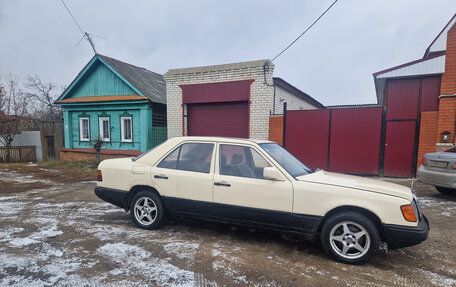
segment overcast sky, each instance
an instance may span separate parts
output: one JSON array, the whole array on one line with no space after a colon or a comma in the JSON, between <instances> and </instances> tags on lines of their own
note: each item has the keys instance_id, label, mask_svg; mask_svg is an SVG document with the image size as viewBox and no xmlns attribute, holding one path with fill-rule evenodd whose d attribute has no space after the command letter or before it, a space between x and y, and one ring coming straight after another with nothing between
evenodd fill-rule
<instances>
[{"instance_id":1,"label":"overcast sky","mask_svg":"<svg viewBox=\"0 0 456 287\"><path fill-rule=\"evenodd\" d=\"M251 0L220 1L127 1L65 0L84 31L104 38L94 38L97 52L163 74L169 69L220 64L262 59L271 59L299 35L331 4L334 0L280 1ZM421 58L428 46L456 11L456 1L452 0L339 0L333 8L306 34L286 52L274 61L275 67L274 76L282 78L326 105L376 103L376 98L372 73L407 62ZM94 54L88 43L84 41L76 46L82 35L60 0L23 1L19 0L0 0L0 74L4 75L10 72L24 79L26 74L38 74L42 80L62 86L69 84Z\"/></svg>"}]
</instances>

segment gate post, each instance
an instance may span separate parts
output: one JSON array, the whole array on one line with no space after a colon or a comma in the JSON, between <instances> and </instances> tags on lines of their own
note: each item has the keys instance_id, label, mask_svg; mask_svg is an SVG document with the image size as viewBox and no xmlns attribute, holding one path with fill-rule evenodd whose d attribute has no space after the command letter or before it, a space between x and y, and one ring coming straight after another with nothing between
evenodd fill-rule
<instances>
[{"instance_id":1,"label":"gate post","mask_svg":"<svg viewBox=\"0 0 456 287\"><path fill-rule=\"evenodd\" d=\"M283 104L283 144L283 148L286 148L286 128L287 112L287 104L285 101Z\"/></svg>"},{"instance_id":2,"label":"gate post","mask_svg":"<svg viewBox=\"0 0 456 287\"><path fill-rule=\"evenodd\" d=\"M382 116L381 129L380 142L379 161L379 176L383 178L384 172L384 161L385 147L386 141L385 143L386 135L386 114L387 110L386 106L382 106Z\"/></svg>"}]
</instances>

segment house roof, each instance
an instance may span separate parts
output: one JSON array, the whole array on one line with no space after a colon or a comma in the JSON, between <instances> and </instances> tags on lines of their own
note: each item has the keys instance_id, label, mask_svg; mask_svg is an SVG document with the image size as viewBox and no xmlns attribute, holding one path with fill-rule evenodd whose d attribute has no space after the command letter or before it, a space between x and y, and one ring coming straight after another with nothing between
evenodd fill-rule
<instances>
[{"instance_id":1,"label":"house roof","mask_svg":"<svg viewBox=\"0 0 456 287\"><path fill-rule=\"evenodd\" d=\"M376 93L378 103L382 105L386 87L386 83L387 79L397 78L414 77L420 76L439 75L445 73L445 57L446 59L445 50L443 52L434 54L434 55L429 57L417 60L387 69L373 74Z\"/></svg>"},{"instance_id":2,"label":"house roof","mask_svg":"<svg viewBox=\"0 0 456 287\"><path fill-rule=\"evenodd\" d=\"M165 81L162 75L148 70L144 68L135 66L103 55L99 55L104 61L121 75L129 82L140 91L145 96L154 102L165 104L166 102L166 86Z\"/></svg>"},{"instance_id":3,"label":"house roof","mask_svg":"<svg viewBox=\"0 0 456 287\"><path fill-rule=\"evenodd\" d=\"M289 92L295 96L313 105L318 108L324 109L326 107L325 106L313 98L309 95L292 85L281 78L277 77L274 77L273 80L274 84L280 87Z\"/></svg>"},{"instance_id":4,"label":"house roof","mask_svg":"<svg viewBox=\"0 0 456 287\"><path fill-rule=\"evenodd\" d=\"M395 78L412 77L443 74L445 71L446 47L447 33L456 23L456 13L439 33L427 48L423 58L380 71L373 74L378 103L382 104L386 86L386 80L390 78Z\"/></svg>"},{"instance_id":5,"label":"house roof","mask_svg":"<svg viewBox=\"0 0 456 287\"><path fill-rule=\"evenodd\" d=\"M371 108L380 107L382 106L378 104L352 104L350 105L334 105L326 106L327 109L340 109L357 108L366 108L373 107Z\"/></svg>"},{"instance_id":6,"label":"house roof","mask_svg":"<svg viewBox=\"0 0 456 287\"><path fill-rule=\"evenodd\" d=\"M447 35L448 31L456 22L456 14L454 14L452 18L450 20L439 33L436 37L427 48L423 57L424 58L430 56L434 53L447 50L446 49Z\"/></svg>"},{"instance_id":7,"label":"house roof","mask_svg":"<svg viewBox=\"0 0 456 287\"><path fill-rule=\"evenodd\" d=\"M148 98L151 102L166 104L166 85L163 76L157 73L155 73L144 68L132 65L104 55L96 54L80 72L74 80L56 101L56 103L66 103L70 99L65 99L77 85L77 84L96 62L100 62L113 72L140 96L144 98Z\"/></svg>"}]
</instances>

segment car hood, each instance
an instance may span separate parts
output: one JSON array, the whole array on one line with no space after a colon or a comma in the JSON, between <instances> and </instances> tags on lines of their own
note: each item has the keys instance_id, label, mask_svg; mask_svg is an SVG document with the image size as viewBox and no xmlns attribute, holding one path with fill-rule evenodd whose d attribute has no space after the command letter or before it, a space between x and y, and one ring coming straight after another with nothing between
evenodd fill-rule
<instances>
[{"instance_id":1,"label":"car hood","mask_svg":"<svg viewBox=\"0 0 456 287\"><path fill-rule=\"evenodd\" d=\"M413 197L411 188L400 185L383 181L372 179L356 176L335 173L323 171L322 170L310 174L297 177L299 181L316 183L331 186L336 186L360 190L362 191L379 193L402 198L412 201Z\"/></svg>"}]
</instances>

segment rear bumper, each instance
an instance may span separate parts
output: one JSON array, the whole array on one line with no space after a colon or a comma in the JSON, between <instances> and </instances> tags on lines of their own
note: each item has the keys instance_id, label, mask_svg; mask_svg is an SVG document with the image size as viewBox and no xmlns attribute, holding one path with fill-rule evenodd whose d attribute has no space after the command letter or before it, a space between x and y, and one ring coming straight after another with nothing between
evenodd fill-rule
<instances>
[{"instance_id":1,"label":"rear bumper","mask_svg":"<svg viewBox=\"0 0 456 287\"><path fill-rule=\"evenodd\" d=\"M420 219L419 224L415 227L410 227L395 225L383 224L384 234L389 248L393 249L416 245L426 240L430 229L429 227L429 223L426 217L423 215Z\"/></svg>"},{"instance_id":2,"label":"rear bumper","mask_svg":"<svg viewBox=\"0 0 456 287\"><path fill-rule=\"evenodd\" d=\"M120 207L126 210L128 210L128 192L126 191L101 187L97 186L94 191L97 196L101 199L116 206Z\"/></svg>"},{"instance_id":3,"label":"rear bumper","mask_svg":"<svg viewBox=\"0 0 456 287\"><path fill-rule=\"evenodd\" d=\"M426 183L436 186L451 188L456 189L456 173L449 173L442 171L437 171L429 170L425 168L421 165L418 170L418 179L423 182Z\"/></svg>"}]
</instances>

